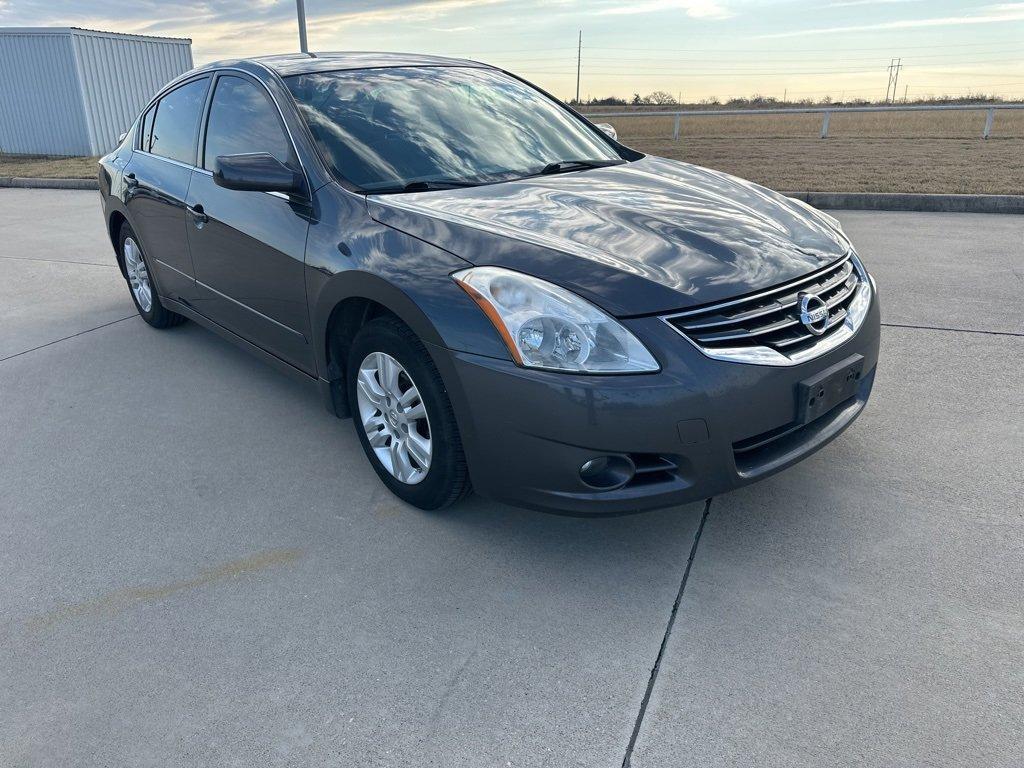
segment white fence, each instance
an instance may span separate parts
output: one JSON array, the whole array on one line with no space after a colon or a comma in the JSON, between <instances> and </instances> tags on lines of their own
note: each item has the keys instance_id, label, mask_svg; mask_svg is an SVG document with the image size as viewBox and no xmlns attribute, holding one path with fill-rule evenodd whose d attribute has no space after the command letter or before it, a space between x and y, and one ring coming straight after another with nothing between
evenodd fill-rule
<instances>
[{"instance_id":1,"label":"white fence","mask_svg":"<svg viewBox=\"0 0 1024 768\"><path fill-rule=\"evenodd\" d=\"M674 117L673 139L678 140L681 133L681 122L683 117L784 115L788 114L822 114L820 138L828 138L830 121L832 114L885 112L948 111L974 111L985 112L985 119L981 137L987 140L991 134L996 110L1007 110L1024 109L1024 104L957 104L955 105L903 105L831 107L781 108L755 109L717 109L678 111L659 111L655 110L622 112L583 112L587 118L652 117Z\"/></svg>"}]
</instances>

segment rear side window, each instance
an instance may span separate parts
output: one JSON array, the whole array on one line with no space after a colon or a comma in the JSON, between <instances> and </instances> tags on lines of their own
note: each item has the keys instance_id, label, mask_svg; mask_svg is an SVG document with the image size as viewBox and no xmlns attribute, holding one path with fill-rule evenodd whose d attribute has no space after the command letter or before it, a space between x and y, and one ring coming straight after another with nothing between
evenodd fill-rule
<instances>
[{"instance_id":1,"label":"rear side window","mask_svg":"<svg viewBox=\"0 0 1024 768\"><path fill-rule=\"evenodd\" d=\"M156 155L179 161L194 166L194 148L200 116L205 99L209 78L204 78L186 84L170 92L157 103L149 151Z\"/></svg>"},{"instance_id":2,"label":"rear side window","mask_svg":"<svg viewBox=\"0 0 1024 768\"><path fill-rule=\"evenodd\" d=\"M212 171L216 169L216 157L221 156L248 153L265 152L291 167L296 167L292 146L281 120L277 109L263 88L246 79L234 76L221 76L217 81L207 126L203 167Z\"/></svg>"},{"instance_id":3,"label":"rear side window","mask_svg":"<svg viewBox=\"0 0 1024 768\"><path fill-rule=\"evenodd\" d=\"M143 120L139 145L142 150L148 152L150 148L150 140L152 129L153 120L156 112L156 105L148 110Z\"/></svg>"}]
</instances>

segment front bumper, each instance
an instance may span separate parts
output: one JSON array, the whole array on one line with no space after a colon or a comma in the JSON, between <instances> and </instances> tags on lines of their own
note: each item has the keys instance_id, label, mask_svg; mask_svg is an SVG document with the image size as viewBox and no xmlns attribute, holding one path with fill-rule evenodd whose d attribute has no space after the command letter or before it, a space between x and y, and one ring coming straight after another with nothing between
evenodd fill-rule
<instances>
[{"instance_id":1,"label":"front bumper","mask_svg":"<svg viewBox=\"0 0 1024 768\"><path fill-rule=\"evenodd\" d=\"M520 368L507 361L434 347L430 349L446 383L460 429L474 488L480 495L518 506L577 515L621 514L671 506L706 498L746 484L788 467L822 447L844 430L862 411L871 392L878 355L880 323L877 293L864 322L853 338L816 359L786 368L714 360L702 354L658 318L637 319L624 323L649 347L663 367L657 374L613 376L579 376ZM798 383L856 354L863 357L863 373L856 395L808 424L796 428ZM624 455L645 471L617 490L597 491L584 484L578 470L585 461L602 455Z\"/></svg>"}]
</instances>

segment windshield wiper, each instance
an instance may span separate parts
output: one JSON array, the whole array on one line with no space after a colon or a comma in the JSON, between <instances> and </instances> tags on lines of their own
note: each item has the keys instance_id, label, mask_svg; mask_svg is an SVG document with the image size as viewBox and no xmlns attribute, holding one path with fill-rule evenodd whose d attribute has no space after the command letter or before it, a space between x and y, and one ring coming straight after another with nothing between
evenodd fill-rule
<instances>
[{"instance_id":1,"label":"windshield wiper","mask_svg":"<svg viewBox=\"0 0 1024 768\"><path fill-rule=\"evenodd\" d=\"M536 175L547 175L564 172L594 168L599 168L612 166L623 164L625 160L605 160L583 159L570 159L553 162L548 164Z\"/></svg>"},{"instance_id":2,"label":"windshield wiper","mask_svg":"<svg viewBox=\"0 0 1024 768\"><path fill-rule=\"evenodd\" d=\"M481 182L463 181L452 180L450 181L415 181L407 183L402 187L402 191L407 192L414 192L440 190L466 187L479 186Z\"/></svg>"}]
</instances>

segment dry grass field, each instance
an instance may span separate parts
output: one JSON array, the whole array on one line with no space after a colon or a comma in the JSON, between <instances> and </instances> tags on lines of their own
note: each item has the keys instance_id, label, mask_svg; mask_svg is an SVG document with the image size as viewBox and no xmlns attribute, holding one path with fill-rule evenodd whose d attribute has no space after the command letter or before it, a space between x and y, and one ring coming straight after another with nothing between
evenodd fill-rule
<instances>
[{"instance_id":1,"label":"dry grass field","mask_svg":"<svg viewBox=\"0 0 1024 768\"><path fill-rule=\"evenodd\" d=\"M821 115L716 116L683 118L680 141L672 140L674 118L650 114L611 119L624 143L641 151L716 168L780 190L1014 194L1024 194L1024 110L997 111L991 139L980 139L986 113L979 111L832 114L829 139L819 139ZM0 175L58 178L94 178L96 171L94 158L27 158L0 155Z\"/></svg>"},{"instance_id":2,"label":"dry grass field","mask_svg":"<svg viewBox=\"0 0 1024 768\"><path fill-rule=\"evenodd\" d=\"M985 116L984 111L832 114L828 139L820 139L821 115L788 115L683 117L679 141L672 140L674 118L649 114L605 119L614 124L623 142L641 151L716 168L783 191L814 191L1024 194L1024 110L997 111L991 139L981 139Z\"/></svg>"},{"instance_id":3,"label":"dry grass field","mask_svg":"<svg viewBox=\"0 0 1024 768\"><path fill-rule=\"evenodd\" d=\"M4 155L0 153L0 177L66 178L95 178L97 174L96 158L84 157L35 157Z\"/></svg>"}]
</instances>

